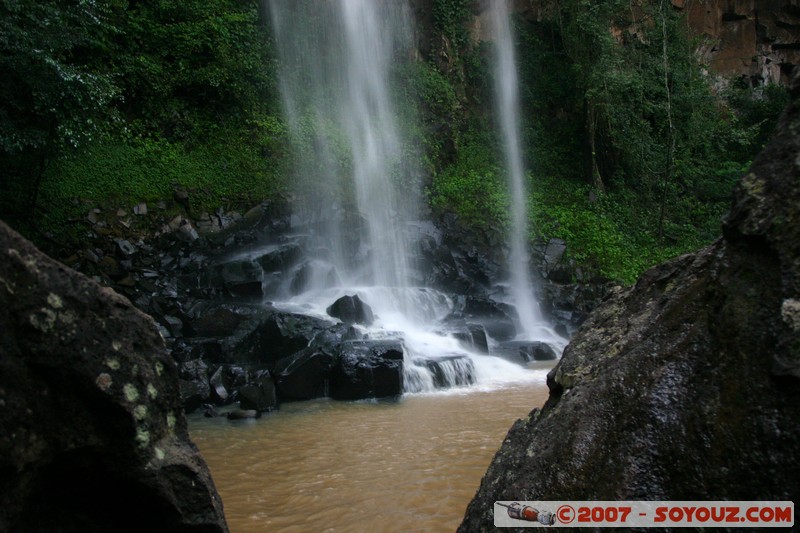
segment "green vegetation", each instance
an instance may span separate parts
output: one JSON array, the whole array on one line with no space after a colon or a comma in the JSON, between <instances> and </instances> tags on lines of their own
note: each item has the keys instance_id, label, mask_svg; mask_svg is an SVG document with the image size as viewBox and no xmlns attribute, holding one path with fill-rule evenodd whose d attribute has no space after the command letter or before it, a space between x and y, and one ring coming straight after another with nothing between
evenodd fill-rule
<instances>
[{"instance_id":1,"label":"green vegetation","mask_svg":"<svg viewBox=\"0 0 800 533\"><path fill-rule=\"evenodd\" d=\"M462 223L474 228L485 230L496 226L504 227L508 222L509 203L508 188L505 177L497 165L497 158L494 149L494 142L489 132L474 130L460 137L457 151L458 160L435 177L428 190L429 202L434 210L440 212L451 211L458 215Z\"/></svg>"}]
</instances>

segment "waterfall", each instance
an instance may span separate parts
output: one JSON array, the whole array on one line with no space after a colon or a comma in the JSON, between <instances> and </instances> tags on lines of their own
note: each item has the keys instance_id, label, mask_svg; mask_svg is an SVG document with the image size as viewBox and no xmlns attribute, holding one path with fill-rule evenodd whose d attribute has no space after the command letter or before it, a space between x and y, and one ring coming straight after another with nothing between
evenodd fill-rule
<instances>
[{"instance_id":1,"label":"waterfall","mask_svg":"<svg viewBox=\"0 0 800 533\"><path fill-rule=\"evenodd\" d=\"M491 0L490 5L490 16L495 36L495 62L494 78L496 109L504 147L505 162L511 196L512 225L509 240L509 262L513 303L517 310L523 330L523 336L527 339L550 338L554 335L543 318L538 303L535 298L529 271L528 222L526 175L523 163L519 117L519 86L508 0Z\"/></svg>"},{"instance_id":2,"label":"waterfall","mask_svg":"<svg viewBox=\"0 0 800 533\"><path fill-rule=\"evenodd\" d=\"M317 219L323 259L331 260L343 284L401 287L409 286L411 249L403 223L416 218L415 194L398 191L402 182L413 181L418 172L411 158L403 157L408 142L401 131L390 89L390 68L400 54L406 53L411 41L410 19L404 2L386 2L371 0L271 0L269 4L280 58L281 91L292 137L301 150L297 196L307 198L307 216ZM323 279L317 289L330 283Z\"/></svg>"},{"instance_id":3,"label":"waterfall","mask_svg":"<svg viewBox=\"0 0 800 533\"><path fill-rule=\"evenodd\" d=\"M417 286L421 266L415 264L414 233L422 187L416 162L419 153L404 130L401 110L393 99L392 84L393 65L405 62L414 55L409 0L268 0L278 55L280 87L288 129L297 161L294 193L305 209L298 218L303 220L305 252L311 255L302 289L291 292L287 301L276 302L287 310L326 318L326 307L341 296L355 294L375 311L375 323L358 327L357 334L367 342L402 341L404 356L404 391L427 392L449 387L490 386L533 378L535 374L512 361L477 352L460 339L470 324L447 322L455 309L453 299L435 289Z\"/></svg>"}]
</instances>

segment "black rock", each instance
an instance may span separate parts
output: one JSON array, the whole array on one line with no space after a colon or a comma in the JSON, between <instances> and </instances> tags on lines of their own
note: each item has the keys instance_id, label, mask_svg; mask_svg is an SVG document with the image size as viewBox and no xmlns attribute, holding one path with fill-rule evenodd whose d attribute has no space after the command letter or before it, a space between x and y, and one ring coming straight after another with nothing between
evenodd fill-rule
<instances>
[{"instance_id":1,"label":"black rock","mask_svg":"<svg viewBox=\"0 0 800 533\"><path fill-rule=\"evenodd\" d=\"M464 320L483 326L486 333L496 340L503 341L509 340L515 337L517 333L514 317L516 316L515 310L510 306L500 303L485 297L473 296L456 298L456 307L452 318Z\"/></svg>"},{"instance_id":2,"label":"black rock","mask_svg":"<svg viewBox=\"0 0 800 533\"><path fill-rule=\"evenodd\" d=\"M348 296L347 295L338 299L330 306L325 310L331 317L339 318L344 324L356 324L371 325L374 320L374 316L369 305L361 301L358 295Z\"/></svg>"},{"instance_id":3,"label":"black rock","mask_svg":"<svg viewBox=\"0 0 800 533\"><path fill-rule=\"evenodd\" d=\"M475 373L474 363L469 357L462 355L451 355L435 358L418 358L413 360L414 365L426 368L432 374L434 386L439 389L442 389L459 386L465 386L475 384L477 380Z\"/></svg>"},{"instance_id":4,"label":"black rock","mask_svg":"<svg viewBox=\"0 0 800 533\"><path fill-rule=\"evenodd\" d=\"M194 227L188 221L184 220L179 227L175 234L181 241L185 242L190 243L198 241L200 237L198 233Z\"/></svg>"},{"instance_id":5,"label":"black rock","mask_svg":"<svg viewBox=\"0 0 800 533\"><path fill-rule=\"evenodd\" d=\"M486 332L483 326L479 324L465 324L452 334L458 340L467 348L480 353L488 353L488 342Z\"/></svg>"},{"instance_id":6,"label":"black rock","mask_svg":"<svg viewBox=\"0 0 800 533\"><path fill-rule=\"evenodd\" d=\"M184 379L180 379L179 383L181 400L183 404L184 412L189 413L193 412L209 401L210 395L210 388L208 382L192 381Z\"/></svg>"},{"instance_id":7,"label":"black rock","mask_svg":"<svg viewBox=\"0 0 800 533\"><path fill-rule=\"evenodd\" d=\"M280 361L274 367L274 373L277 385L278 394L281 400L307 400L327 396L328 392L328 384L331 371L337 360L335 356L317 348L310 347Z\"/></svg>"},{"instance_id":8,"label":"black rock","mask_svg":"<svg viewBox=\"0 0 800 533\"><path fill-rule=\"evenodd\" d=\"M278 272L285 273L302 258L302 250L300 246L296 241L275 246L256 259L258 263L262 268L264 272Z\"/></svg>"},{"instance_id":9,"label":"black rock","mask_svg":"<svg viewBox=\"0 0 800 533\"><path fill-rule=\"evenodd\" d=\"M202 405L208 402L210 397L210 389L208 371L208 367L205 362L199 359L195 359L184 362L180 366L180 392L185 412L190 413L197 409Z\"/></svg>"},{"instance_id":10,"label":"black rock","mask_svg":"<svg viewBox=\"0 0 800 533\"><path fill-rule=\"evenodd\" d=\"M245 410L249 410L253 409L261 412L275 410L278 406L275 384L270 374L267 370L263 370L256 373L253 379L248 384L243 386L238 389L238 396L241 409Z\"/></svg>"},{"instance_id":11,"label":"black rock","mask_svg":"<svg viewBox=\"0 0 800 533\"><path fill-rule=\"evenodd\" d=\"M189 309L191 328L195 335L203 337L224 336L232 335L245 320L256 311L256 309L233 305L202 302L198 302Z\"/></svg>"},{"instance_id":12,"label":"black rock","mask_svg":"<svg viewBox=\"0 0 800 533\"><path fill-rule=\"evenodd\" d=\"M289 285L291 294L296 295L303 293L308 286L313 275L313 268L310 262L305 262L294 269L291 273L291 280Z\"/></svg>"},{"instance_id":13,"label":"black rock","mask_svg":"<svg viewBox=\"0 0 800 533\"><path fill-rule=\"evenodd\" d=\"M118 255L122 258L129 258L137 253L137 248L127 240L120 239L116 241Z\"/></svg>"},{"instance_id":14,"label":"black rock","mask_svg":"<svg viewBox=\"0 0 800 533\"><path fill-rule=\"evenodd\" d=\"M200 359L211 364L218 364L223 363L223 347L221 341L213 339L200 339L202 340L192 341L189 345L191 353L191 358Z\"/></svg>"},{"instance_id":15,"label":"black rock","mask_svg":"<svg viewBox=\"0 0 800 533\"><path fill-rule=\"evenodd\" d=\"M248 259L241 259L211 266L202 276L200 282L201 287L211 287L220 288L230 297L242 299L261 299L263 295L262 286L263 270L257 263Z\"/></svg>"},{"instance_id":16,"label":"black rock","mask_svg":"<svg viewBox=\"0 0 800 533\"><path fill-rule=\"evenodd\" d=\"M338 355L338 364L331 370L330 385L330 396L335 399L344 400L352 400L393 397L401 395L403 391L403 347L398 343L375 341L353 341L340 344Z\"/></svg>"},{"instance_id":17,"label":"black rock","mask_svg":"<svg viewBox=\"0 0 800 533\"><path fill-rule=\"evenodd\" d=\"M98 266L99 270L107 275L112 281L118 281L124 278L127 274L126 270L124 269L116 259L110 256L105 256L99 261Z\"/></svg>"},{"instance_id":18,"label":"black rock","mask_svg":"<svg viewBox=\"0 0 800 533\"><path fill-rule=\"evenodd\" d=\"M163 315L163 324L170 332L174 336L180 336L183 328L183 322L180 318L170 315Z\"/></svg>"},{"instance_id":19,"label":"black rock","mask_svg":"<svg viewBox=\"0 0 800 533\"><path fill-rule=\"evenodd\" d=\"M273 365L279 360L294 354L307 347L318 334L331 326L329 322L304 315L267 310L254 313L238 328L234 335L225 340L226 352L231 361L268 365Z\"/></svg>"},{"instance_id":20,"label":"black rock","mask_svg":"<svg viewBox=\"0 0 800 533\"><path fill-rule=\"evenodd\" d=\"M501 348L511 351L516 353L519 358L522 362L547 361L555 360L559 357L557 351L550 345L544 342L538 341L510 341L502 344Z\"/></svg>"}]
</instances>

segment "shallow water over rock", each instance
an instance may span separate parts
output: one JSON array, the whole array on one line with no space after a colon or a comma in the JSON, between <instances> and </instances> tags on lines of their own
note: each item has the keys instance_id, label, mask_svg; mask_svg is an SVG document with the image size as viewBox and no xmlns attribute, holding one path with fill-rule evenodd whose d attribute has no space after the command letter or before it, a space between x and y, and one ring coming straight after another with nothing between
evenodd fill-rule
<instances>
[{"instance_id":1,"label":"shallow water over rock","mask_svg":"<svg viewBox=\"0 0 800 533\"><path fill-rule=\"evenodd\" d=\"M338 402L326 399L283 405L280 411L257 420L232 422L222 418L207 419L197 416L190 418L191 436L206 459L224 503L226 516L232 533L310 531L454 531L461 521L467 504L477 490L483 473L512 423L544 403L548 392L545 383L546 365L536 371L536 379L498 389L466 389L430 394L407 395L395 402Z\"/></svg>"}]
</instances>

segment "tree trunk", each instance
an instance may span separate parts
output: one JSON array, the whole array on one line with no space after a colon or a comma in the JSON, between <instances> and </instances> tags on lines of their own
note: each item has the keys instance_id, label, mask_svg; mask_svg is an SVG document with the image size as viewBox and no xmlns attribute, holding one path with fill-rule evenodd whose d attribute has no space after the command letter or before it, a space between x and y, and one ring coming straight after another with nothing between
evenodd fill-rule
<instances>
[{"instance_id":1,"label":"tree trunk","mask_svg":"<svg viewBox=\"0 0 800 533\"><path fill-rule=\"evenodd\" d=\"M589 178L593 188L599 191L604 191L604 185L598 164L597 153L597 112L596 107L593 101L588 100L585 102L586 110L586 127L588 139L589 157Z\"/></svg>"},{"instance_id":2,"label":"tree trunk","mask_svg":"<svg viewBox=\"0 0 800 533\"><path fill-rule=\"evenodd\" d=\"M662 47L662 52L664 76L664 85L667 97L666 102L666 107L668 123L668 136L667 163L664 175L662 186L658 225L658 237L659 241L663 241L663 235L668 187L673 178L674 170L674 159L676 144L672 112L671 99L671 91L669 81L669 70L668 47L666 20L666 15L664 11L664 0L660 0L659 11L661 16L662 36L663 40Z\"/></svg>"}]
</instances>

